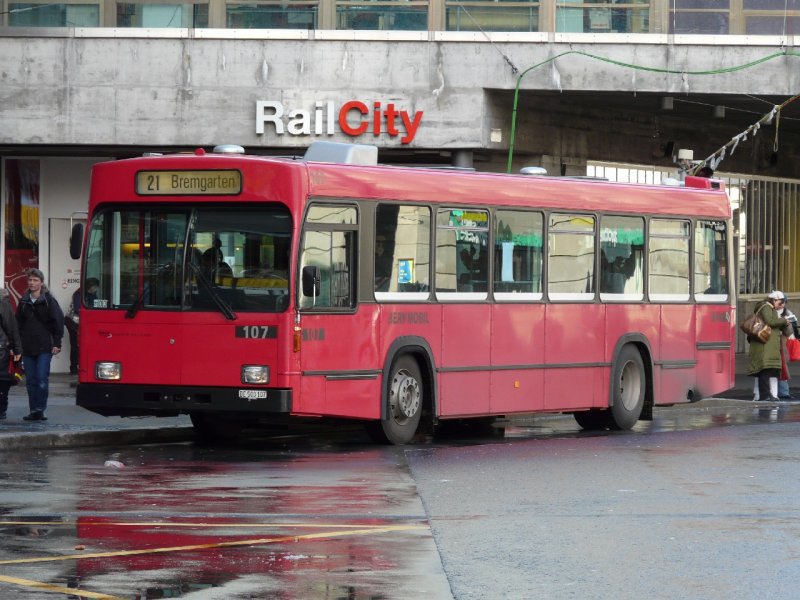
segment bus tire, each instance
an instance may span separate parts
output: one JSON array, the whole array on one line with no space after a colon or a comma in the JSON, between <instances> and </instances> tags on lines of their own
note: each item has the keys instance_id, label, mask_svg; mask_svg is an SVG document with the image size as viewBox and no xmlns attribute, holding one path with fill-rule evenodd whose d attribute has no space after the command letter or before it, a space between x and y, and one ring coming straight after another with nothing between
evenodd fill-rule
<instances>
[{"instance_id":1,"label":"bus tire","mask_svg":"<svg viewBox=\"0 0 800 600\"><path fill-rule=\"evenodd\" d=\"M644 365L641 355L635 346L629 344L622 348L614 364L612 374L612 400L610 425L611 429L627 430L632 428L638 420L643 410L646 385L646 377Z\"/></svg>"},{"instance_id":2,"label":"bus tire","mask_svg":"<svg viewBox=\"0 0 800 600\"><path fill-rule=\"evenodd\" d=\"M415 359L409 355L403 355L396 360L391 369L388 383L387 398L388 396L387 418L380 421L380 429L387 442L397 445L409 443L415 437L420 422L425 394L421 372Z\"/></svg>"},{"instance_id":3,"label":"bus tire","mask_svg":"<svg viewBox=\"0 0 800 600\"><path fill-rule=\"evenodd\" d=\"M243 428L242 424L233 420L224 418L214 413L200 412L193 412L189 414L194 429L196 438L202 442L230 442L236 440L240 435Z\"/></svg>"},{"instance_id":4,"label":"bus tire","mask_svg":"<svg viewBox=\"0 0 800 600\"><path fill-rule=\"evenodd\" d=\"M611 419L608 409L602 410L593 410L581 411L573 413L575 420L582 429L590 431L595 431L607 429L610 425Z\"/></svg>"}]
</instances>

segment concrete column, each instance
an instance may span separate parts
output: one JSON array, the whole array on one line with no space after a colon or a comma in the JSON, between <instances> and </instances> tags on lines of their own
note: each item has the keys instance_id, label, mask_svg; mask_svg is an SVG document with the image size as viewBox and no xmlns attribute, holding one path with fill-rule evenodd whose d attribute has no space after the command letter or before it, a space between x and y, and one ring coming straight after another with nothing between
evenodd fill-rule
<instances>
[{"instance_id":1,"label":"concrete column","mask_svg":"<svg viewBox=\"0 0 800 600\"><path fill-rule=\"evenodd\" d=\"M452 153L452 165L456 167L467 168L474 168L473 157L473 152L470 150L454 150Z\"/></svg>"}]
</instances>

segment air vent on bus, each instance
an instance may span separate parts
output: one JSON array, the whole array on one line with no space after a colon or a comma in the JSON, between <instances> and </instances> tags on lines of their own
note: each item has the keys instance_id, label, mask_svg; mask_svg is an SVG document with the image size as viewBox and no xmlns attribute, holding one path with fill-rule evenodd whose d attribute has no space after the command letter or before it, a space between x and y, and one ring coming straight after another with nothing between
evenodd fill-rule
<instances>
[{"instance_id":1,"label":"air vent on bus","mask_svg":"<svg viewBox=\"0 0 800 600\"><path fill-rule=\"evenodd\" d=\"M243 154L246 152L242 146L231 144L226 144L224 145L218 145L213 148L213 154Z\"/></svg>"},{"instance_id":2,"label":"air vent on bus","mask_svg":"<svg viewBox=\"0 0 800 600\"><path fill-rule=\"evenodd\" d=\"M527 175L538 175L545 176L548 174L546 168L538 166L527 166L520 169L520 174Z\"/></svg>"},{"instance_id":3,"label":"air vent on bus","mask_svg":"<svg viewBox=\"0 0 800 600\"><path fill-rule=\"evenodd\" d=\"M373 165L377 165L378 161L378 150L377 146L323 141L314 141L308 148L304 156L304 160L309 161L342 164Z\"/></svg>"}]
</instances>

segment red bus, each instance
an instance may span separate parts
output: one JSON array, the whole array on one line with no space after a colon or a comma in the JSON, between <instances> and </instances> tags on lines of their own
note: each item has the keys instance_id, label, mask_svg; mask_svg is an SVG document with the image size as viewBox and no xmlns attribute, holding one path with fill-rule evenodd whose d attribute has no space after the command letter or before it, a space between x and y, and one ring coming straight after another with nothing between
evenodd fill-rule
<instances>
[{"instance_id":1,"label":"red bus","mask_svg":"<svg viewBox=\"0 0 800 600\"><path fill-rule=\"evenodd\" d=\"M302 159L249 156L228 150L136 158L95 165L92 173L89 218L83 247L80 364L77 404L104 415L188 415L202 435L231 435L244 425L323 417L363 420L371 433L394 443L408 443L416 433L451 419L481 419L542 411L573 413L582 428L630 428L639 420L651 419L654 406L696 401L734 386L735 294L730 276L732 244L730 204L720 182L688 176L683 187L633 185L591 180L378 166L374 147L315 143Z\"/></svg>"}]
</instances>

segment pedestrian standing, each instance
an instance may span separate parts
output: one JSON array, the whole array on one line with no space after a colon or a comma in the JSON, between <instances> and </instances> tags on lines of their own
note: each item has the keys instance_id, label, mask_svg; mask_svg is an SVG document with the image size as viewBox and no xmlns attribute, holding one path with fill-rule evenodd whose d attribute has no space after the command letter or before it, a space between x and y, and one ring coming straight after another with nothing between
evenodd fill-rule
<instances>
[{"instance_id":1,"label":"pedestrian standing","mask_svg":"<svg viewBox=\"0 0 800 600\"><path fill-rule=\"evenodd\" d=\"M778 398L782 400L793 400L790 390L790 374L788 368L788 351L786 344L786 339L800 339L800 332L798 328L797 318L787 306L785 294L779 291L773 291L771 297L773 296L775 310L779 317L786 319L787 325L781 329L781 342L780 346L782 363L781 369L781 373L777 380ZM758 379L756 379L754 385L754 401L760 400L760 392L758 386ZM772 380L769 385L772 386Z\"/></svg>"},{"instance_id":2,"label":"pedestrian standing","mask_svg":"<svg viewBox=\"0 0 800 600\"><path fill-rule=\"evenodd\" d=\"M50 369L52 357L60 352L64 328L64 318L62 310L45 285L45 278L42 271L34 268L28 270L28 290L20 300L16 313L22 347L22 357L28 395L30 412L24 419L28 421L40 421L47 420L45 413L48 398Z\"/></svg>"},{"instance_id":3,"label":"pedestrian standing","mask_svg":"<svg viewBox=\"0 0 800 600\"><path fill-rule=\"evenodd\" d=\"M748 370L748 374L758 379L759 399L763 401L778 401L778 379L780 375L782 366L781 351L781 330L789 323L777 314L775 307L777 301L783 300L783 293L774 291L769 294L767 299L761 302L755 307L754 312L760 316L763 321L773 329L772 333L766 342L762 342L756 337L749 337L749 346L750 364Z\"/></svg>"},{"instance_id":4,"label":"pedestrian standing","mask_svg":"<svg viewBox=\"0 0 800 600\"><path fill-rule=\"evenodd\" d=\"M15 381L15 374L10 371L11 360L18 362L21 358L22 351L20 337L17 324L7 290L3 287L0 291L0 420L5 420L8 406L8 396L10 388Z\"/></svg>"},{"instance_id":5,"label":"pedestrian standing","mask_svg":"<svg viewBox=\"0 0 800 600\"><path fill-rule=\"evenodd\" d=\"M70 346L70 374L75 376L78 372L79 360L79 333L80 313L82 302L82 289L79 287L72 295L71 303L65 319L65 325L69 336ZM85 281L86 289L85 301L87 306L93 307L99 284L99 279L91 277Z\"/></svg>"},{"instance_id":6,"label":"pedestrian standing","mask_svg":"<svg viewBox=\"0 0 800 600\"><path fill-rule=\"evenodd\" d=\"M784 400L794 400L791 394L789 382L791 377L788 368L788 364L789 360L786 340L791 339L797 339L797 328L798 330L797 318L791 310L789 310L785 296L781 293L783 297L780 304L776 302L775 306L777 314L788 322L782 331L781 344L782 366L782 374L778 382L778 398Z\"/></svg>"}]
</instances>

